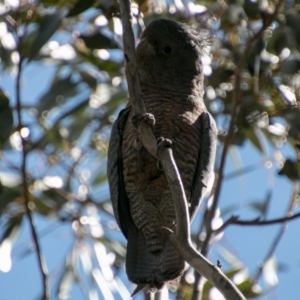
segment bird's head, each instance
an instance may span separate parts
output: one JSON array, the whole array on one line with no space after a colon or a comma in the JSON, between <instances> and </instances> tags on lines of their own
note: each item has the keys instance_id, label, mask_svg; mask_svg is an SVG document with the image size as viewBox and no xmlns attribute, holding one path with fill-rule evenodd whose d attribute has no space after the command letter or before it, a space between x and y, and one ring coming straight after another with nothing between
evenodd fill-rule
<instances>
[{"instance_id":1,"label":"bird's head","mask_svg":"<svg viewBox=\"0 0 300 300\"><path fill-rule=\"evenodd\" d=\"M150 23L143 33L136 50L138 69L141 83L147 85L151 85L175 91L188 92L192 89L198 88L202 90L203 79L201 58L208 43L209 39L209 35L204 32L199 32L184 24L169 20L159 19Z\"/></svg>"}]
</instances>

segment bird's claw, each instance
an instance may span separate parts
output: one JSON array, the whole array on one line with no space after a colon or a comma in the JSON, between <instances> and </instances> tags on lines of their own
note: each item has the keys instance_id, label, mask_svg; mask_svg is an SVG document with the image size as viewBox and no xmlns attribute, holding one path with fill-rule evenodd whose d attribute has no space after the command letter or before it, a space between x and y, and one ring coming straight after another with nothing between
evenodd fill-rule
<instances>
[{"instance_id":1,"label":"bird's claw","mask_svg":"<svg viewBox=\"0 0 300 300\"><path fill-rule=\"evenodd\" d=\"M138 130L138 126L142 123L144 122L150 126L152 130L155 124L155 119L154 115L149 113L146 113L142 115L134 115L132 118L132 123L134 127L134 128ZM137 132L137 136L134 141L133 143L133 147L137 150L139 151L143 146L139 138L139 132Z\"/></svg>"},{"instance_id":2,"label":"bird's claw","mask_svg":"<svg viewBox=\"0 0 300 300\"><path fill-rule=\"evenodd\" d=\"M165 147L170 148L172 145L172 141L169 139L163 137L159 137L157 140L157 144L158 152L160 148Z\"/></svg>"},{"instance_id":3,"label":"bird's claw","mask_svg":"<svg viewBox=\"0 0 300 300\"><path fill-rule=\"evenodd\" d=\"M166 139L166 138L161 137L157 139L157 155L161 149L165 147L168 148L170 148L172 144L172 141L170 139ZM163 171L163 167L158 159L157 164L157 166L156 164L158 170Z\"/></svg>"},{"instance_id":4,"label":"bird's claw","mask_svg":"<svg viewBox=\"0 0 300 300\"><path fill-rule=\"evenodd\" d=\"M135 128L138 128L139 124L143 122L144 122L150 126L153 130L153 128L155 124L155 119L154 115L149 113L146 113L142 115L136 115L132 117L132 123Z\"/></svg>"}]
</instances>

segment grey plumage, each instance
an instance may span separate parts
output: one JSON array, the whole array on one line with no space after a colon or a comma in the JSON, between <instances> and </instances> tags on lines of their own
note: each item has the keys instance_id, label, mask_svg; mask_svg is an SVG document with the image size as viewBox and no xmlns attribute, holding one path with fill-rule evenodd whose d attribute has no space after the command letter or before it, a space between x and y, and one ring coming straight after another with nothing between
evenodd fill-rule
<instances>
[{"instance_id":1,"label":"grey plumage","mask_svg":"<svg viewBox=\"0 0 300 300\"><path fill-rule=\"evenodd\" d=\"M174 157L180 173L189 205L190 216L193 217L205 192L213 170L216 147L216 138L217 132L214 121L207 111L203 101L203 81L202 66L200 58L207 40L206 36L198 33L186 25L167 20L158 20L152 22L144 32L137 48L137 61L143 99L147 112L155 116L154 134L157 138L161 136L172 140L172 146ZM151 291L155 291L161 288L166 281L178 281L184 269L184 261L176 250L166 238L160 234L160 228L164 226L176 231L175 212L170 190L164 172L158 169L156 159L149 154L145 148L137 149L133 146L137 136L136 128L132 125L133 112L129 101L113 126L108 153L108 177L112 202L116 219L123 233L128 240L126 262L126 269L129 279L139 285L148 285Z\"/></svg>"}]
</instances>

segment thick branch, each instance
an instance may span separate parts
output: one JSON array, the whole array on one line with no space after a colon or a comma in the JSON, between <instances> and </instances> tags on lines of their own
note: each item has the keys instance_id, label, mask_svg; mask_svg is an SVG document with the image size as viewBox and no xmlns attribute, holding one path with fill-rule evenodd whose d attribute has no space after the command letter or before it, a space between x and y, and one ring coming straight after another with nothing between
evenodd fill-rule
<instances>
[{"instance_id":1,"label":"thick branch","mask_svg":"<svg viewBox=\"0 0 300 300\"><path fill-rule=\"evenodd\" d=\"M146 113L145 107L142 98L139 81L136 64L135 49L135 44L133 32L132 27L132 17L130 7L130 0L120 0L120 10L123 28L123 47L125 62L125 69L130 98L132 105L133 111L137 114L142 115Z\"/></svg>"},{"instance_id":2,"label":"thick branch","mask_svg":"<svg viewBox=\"0 0 300 300\"><path fill-rule=\"evenodd\" d=\"M178 239L183 243L189 243L190 237L190 219L188 211L187 201L185 193L179 172L174 159L171 148L168 147L168 145L164 145L164 141L160 143L158 150L158 158L164 169L169 185L172 194L173 202L175 207L176 219L176 234Z\"/></svg>"},{"instance_id":3,"label":"thick branch","mask_svg":"<svg viewBox=\"0 0 300 300\"><path fill-rule=\"evenodd\" d=\"M169 236L169 238L172 243L177 249L188 263L195 268L195 270L210 281L223 295L227 299L234 300L238 300L245 299L241 292L239 290L226 276L221 270L220 268L214 265L209 261L192 246L190 242L186 243L182 243L175 234L171 233Z\"/></svg>"}]
</instances>

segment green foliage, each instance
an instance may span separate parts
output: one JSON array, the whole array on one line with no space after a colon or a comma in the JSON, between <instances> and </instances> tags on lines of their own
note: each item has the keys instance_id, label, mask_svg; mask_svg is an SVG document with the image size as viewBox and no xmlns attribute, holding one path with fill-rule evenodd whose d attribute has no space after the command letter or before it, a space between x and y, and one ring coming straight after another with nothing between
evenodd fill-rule
<instances>
[{"instance_id":1,"label":"green foliage","mask_svg":"<svg viewBox=\"0 0 300 300\"><path fill-rule=\"evenodd\" d=\"M20 52L30 60L32 60L38 54L40 50L56 31L60 25L62 20L65 13L64 10L59 10L52 13L46 13L41 15L38 24L37 30L30 34L25 40L24 45L28 39L30 41L28 45L21 46L26 52Z\"/></svg>"},{"instance_id":2,"label":"green foliage","mask_svg":"<svg viewBox=\"0 0 300 300\"><path fill-rule=\"evenodd\" d=\"M62 266L58 280L50 289L60 299L67 299L74 285L78 285L87 290L96 286L101 293L129 295L128 287L115 289L121 280L119 275L124 263L125 245L118 232L107 193L106 157L110 128L119 110L127 102L127 89L124 71L118 2L109 0L87 0L61 1L44 0L40 1L21 1L20 7L6 6L1 19L0 51L2 72L13 81L9 96L3 84L0 90L0 176L1 180L0 193L1 234L0 247L6 239L13 243L26 215L24 207L24 186L19 183L22 176L20 163L24 150L27 156L26 175L30 205L33 214L41 216L50 222L69 223L74 235L74 243ZM281 8L274 21L250 50L246 62L241 70L241 105L235 126L235 134L230 146L237 151L246 144L251 144L263 158L266 154L266 145L276 154L272 159L277 166L276 172L286 177L293 184L299 180L300 166L300 113L299 109L300 93L300 5L291 1ZM187 23L197 28L205 24L212 33L211 54L203 59L206 89L204 98L207 108L218 122L220 145L224 142L232 114L236 72L240 59L247 49L249 40L267 20L276 5L275 1L266 2L266 7L260 7L260 1L228 1L228 5L220 1L196 1L180 8L171 1L162 1L138 0L136 4L133 17L135 33L140 35L144 19L146 24L159 16ZM272 194L269 189L266 196L253 200L249 206L261 217L265 217L272 199ZM245 295L257 298L268 290L255 292L253 277L249 274L237 285ZM193 282L184 279L176 291L179 299L190 299L194 288ZM18 63L23 58L20 96L21 108L16 105L15 85ZM227 275L232 278L238 273L246 270L247 266L237 268L231 260L226 269ZM28 83L43 88L39 95L22 92ZM207 299L213 287L207 282L203 289L203 299ZM289 157L281 148L288 145L294 157ZM227 216L234 211L232 207L225 209L220 218ZM89 276L90 281L86 287L82 283L82 278ZM197 244L203 231L194 236ZM100 283L100 279L108 285L106 290ZM21 125L18 119L18 111L23 119ZM19 131L24 139L22 146Z\"/></svg>"},{"instance_id":3,"label":"green foliage","mask_svg":"<svg viewBox=\"0 0 300 300\"><path fill-rule=\"evenodd\" d=\"M2 89L0 89L0 145L7 140L10 135L12 131L13 125L13 116L11 108L9 104L9 99Z\"/></svg>"}]
</instances>

